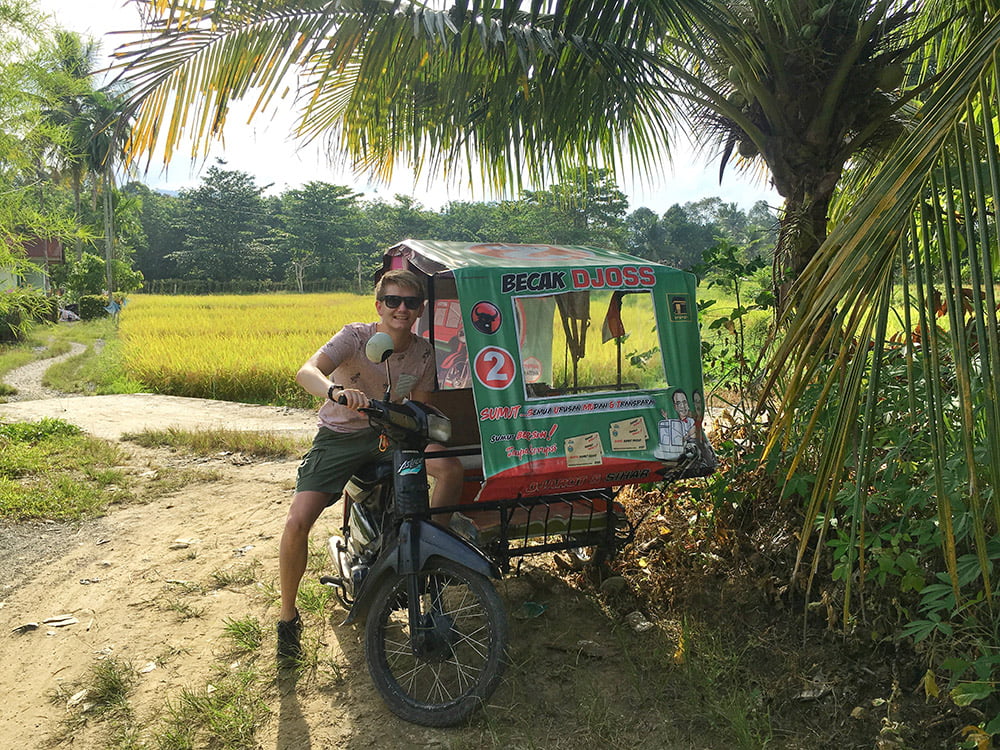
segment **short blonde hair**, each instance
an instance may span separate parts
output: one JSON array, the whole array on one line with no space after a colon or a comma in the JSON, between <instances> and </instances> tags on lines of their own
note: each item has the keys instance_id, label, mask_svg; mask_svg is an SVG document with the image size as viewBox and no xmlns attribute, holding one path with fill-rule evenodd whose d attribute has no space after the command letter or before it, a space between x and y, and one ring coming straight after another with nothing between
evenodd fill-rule
<instances>
[{"instance_id":1,"label":"short blonde hair","mask_svg":"<svg viewBox=\"0 0 1000 750\"><path fill-rule=\"evenodd\" d=\"M377 299L381 300L383 296L383 289L385 285L392 284L411 289L422 301L426 299L426 292L424 284L420 277L416 274L406 269L392 269L383 274L377 283L375 289L375 295Z\"/></svg>"}]
</instances>

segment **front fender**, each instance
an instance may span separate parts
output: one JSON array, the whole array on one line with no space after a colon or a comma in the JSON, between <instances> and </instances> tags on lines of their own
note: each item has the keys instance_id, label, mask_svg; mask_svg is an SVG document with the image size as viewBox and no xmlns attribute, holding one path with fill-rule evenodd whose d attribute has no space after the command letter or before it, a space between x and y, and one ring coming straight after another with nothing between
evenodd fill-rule
<instances>
[{"instance_id":1,"label":"front fender","mask_svg":"<svg viewBox=\"0 0 1000 750\"><path fill-rule=\"evenodd\" d=\"M422 520L406 520L401 523L399 534L394 544L382 552L372 567L343 625L350 624L365 617L381 581L388 575L404 575L423 570L431 558L440 557L453 561L487 577L500 579L499 567L478 549L455 535L430 522Z\"/></svg>"}]
</instances>

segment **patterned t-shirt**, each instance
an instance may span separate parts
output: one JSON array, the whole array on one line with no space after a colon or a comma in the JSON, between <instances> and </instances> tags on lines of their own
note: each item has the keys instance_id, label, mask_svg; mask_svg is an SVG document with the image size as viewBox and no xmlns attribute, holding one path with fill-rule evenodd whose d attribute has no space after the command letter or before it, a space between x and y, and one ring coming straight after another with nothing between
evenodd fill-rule
<instances>
[{"instance_id":1,"label":"patterned t-shirt","mask_svg":"<svg viewBox=\"0 0 1000 750\"><path fill-rule=\"evenodd\" d=\"M386 365L372 363L365 354L365 346L376 331L377 323L353 323L347 325L318 350L334 363L335 368L330 377L331 381L345 388L360 390L371 398L383 399L386 388ZM390 376L393 382L392 401L399 401L415 390L429 392L435 388L435 369L432 346L424 339L411 334L411 345L403 352L393 354L388 360ZM326 399L318 412L319 426L338 432L350 432L370 428L367 416Z\"/></svg>"}]
</instances>

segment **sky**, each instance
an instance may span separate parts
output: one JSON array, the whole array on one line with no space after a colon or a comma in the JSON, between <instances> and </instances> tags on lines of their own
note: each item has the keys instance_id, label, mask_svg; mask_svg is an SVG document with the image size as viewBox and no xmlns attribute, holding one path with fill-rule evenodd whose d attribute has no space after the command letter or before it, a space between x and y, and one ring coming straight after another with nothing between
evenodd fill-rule
<instances>
[{"instance_id":1,"label":"sky","mask_svg":"<svg viewBox=\"0 0 1000 750\"><path fill-rule=\"evenodd\" d=\"M373 183L341 167L333 166L316 146L301 145L290 138L291 120L289 112L279 112L270 118L258 116L249 124L242 117L230 116L224 130L224 143L214 144L207 156L192 161L183 157L185 145L166 168L159 154L138 178L152 188L171 191L198 186L205 171L220 158L226 161L225 168L253 174L258 185L270 185L268 193L277 194L314 180L349 186L368 197L389 200L398 193L414 196L425 208L438 209L451 200L486 200L518 197L485 193L482 188L423 176L416 179L409 172L398 168L390 185ZM673 148L673 165L668 164L654 184L644 183L626 173L618 173L618 185L629 197L629 211L645 205L660 215L674 204L680 204L717 196L746 210L762 199L777 208L782 199L764 180L737 172L730 164L722 184L718 179L718 160L694 155L686 144ZM90 36L101 43L103 54L108 55L124 40L107 32L140 28L138 9L126 0L35 0L37 7L52 17L54 25Z\"/></svg>"}]
</instances>

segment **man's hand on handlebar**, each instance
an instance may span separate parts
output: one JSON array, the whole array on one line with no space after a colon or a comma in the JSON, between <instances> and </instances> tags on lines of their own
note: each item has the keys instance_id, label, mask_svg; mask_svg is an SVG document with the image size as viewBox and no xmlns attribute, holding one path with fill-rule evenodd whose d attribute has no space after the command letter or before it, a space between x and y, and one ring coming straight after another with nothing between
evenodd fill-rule
<instances>
[{"instance_id":1,"label":"man's hand on handlebar","mask_svg":"<svg viewBox=\"0 0 1000 750\"><path fill-rule=\"evenodd\" d=\"M369 398L364 392L354 389L344 389L337 398L338 403L356 411L360 411L369 405Z\"/></svg>"}]
</instances>

